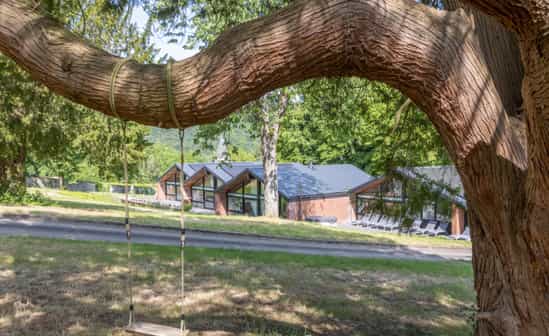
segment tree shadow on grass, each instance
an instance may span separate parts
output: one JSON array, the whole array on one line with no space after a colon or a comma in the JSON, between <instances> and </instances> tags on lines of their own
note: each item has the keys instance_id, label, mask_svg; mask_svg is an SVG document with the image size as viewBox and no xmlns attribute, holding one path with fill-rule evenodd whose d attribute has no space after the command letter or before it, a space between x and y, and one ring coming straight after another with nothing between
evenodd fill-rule
<instances>
[{"instance_id":1,"label":"tree shadow on grass","mask_svg":"<svg viewBox=\"0 0 549 336\"><path fill-rule=\"evenodd\" d=\"M356 268L342 269L304 266L296 256L296 263L277 266L260 261L244 260L225 254L220 257L210 256L189 258L186 269L187 293L186 305L189 328L196 334L203 331L222 330L236 334L267 335L436 335L444 334L465 335L471 332L467 322L467 310L474 297L470 278L403 273L397 269L380 271ZM13 335L124 335L122 328L127 322L127 272L124 245L102 244L23 238L9 238L0 250L0 254L11 261L0 267L0 334ZM176 248L156 248L136 249L135 260L136 270L134 296L138 318L150 322L178 326L178 273Z\"/></svg>"}]
</instances>

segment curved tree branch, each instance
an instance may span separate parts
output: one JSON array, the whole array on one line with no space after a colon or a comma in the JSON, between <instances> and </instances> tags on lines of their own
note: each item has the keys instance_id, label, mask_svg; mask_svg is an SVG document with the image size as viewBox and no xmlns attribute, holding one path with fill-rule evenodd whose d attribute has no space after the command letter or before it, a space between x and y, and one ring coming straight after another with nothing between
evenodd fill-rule
<instances>
[{"instance_id":1,"label":"curved tree branch","mask_svg":"<svg viewBox=\"0 0 549 336\"><path fill-rule=\"evenodd\" d=\"M173 68L175 104L179 121L186 126L218 120L248 102L267 92L305 79L328 76L364 76L388 82L416 97L432 92L446 80L447 71L441 71L438 64L452 53L458 53L467 32L461 31L465 19L457 15L425 7L410 0L364 1L330 0L300 1L273 15L240 25L226 32L209 48L190 58L175 63ZM2 0L0 4L0 50L12 58L35 78L57 93L86 106L107 114L111 114L108 101L110 76L118 58L98 49L66 30L55 21L38 13L25 0ZM167 127L175 127L168 111L165 73L163 65L144 65L131 62L122 67L115 88L117 111L123 118L145 124Z\"/></svg>"},{"instance_id":2,"label":"curved tree branch","mask_svg":"<svg viewBox=\"0 0 549 336\"><path fill-rule=\"evenodd\" d=\"M427 7L412 0L301 0L274 14L239 25L222 34L210 48L173 65L173 93L177 118L184 127L216 121L267 92L310 78L341 76L358 76L385 82L399 89L427 113L441 134L455 162L459 164L477 143L497 143L503 156L516 156L511 161L522 159L506 141L503 133L508 132L508 119L500 117L503 106L492 102L497 93L472 31L472 24L462 11L449 12ZM2 0L0 6L0 50L12 58L35 78L56 92L76 102L110 115L109 100L111 75L118 58L94 47L66 30L56 22L38 13L25 0ZM176 127L168 110L165 70L163 65L144 65L130 62L121 69L115 85L116 109L121 118L159 127Z\"/></svg>"}]
</instances>

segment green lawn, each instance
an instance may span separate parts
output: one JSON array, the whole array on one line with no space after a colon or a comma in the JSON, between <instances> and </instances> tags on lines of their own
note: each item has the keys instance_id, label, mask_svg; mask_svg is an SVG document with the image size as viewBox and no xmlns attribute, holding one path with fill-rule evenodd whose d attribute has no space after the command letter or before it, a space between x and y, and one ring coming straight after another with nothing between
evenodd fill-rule
<instances>
[{"instance_id":1,"label":"green lawn","mask_svg":"<svg viewBox=\"0 0 549 336\"><path fill-rule=\"evenodd\" d=\"M359 232L352 230L328 227L313 223L291 221L280 219L270 219L262 217L228 216L220 216L188 213L186 216L188 227L192 229L196 229L266 235L264 236L355 241L373 243L411 245L457 247L470 247L470 242L448 240L443 238L431 238L379 232ZM19 214L65 218L69 219L74 218L93 221L123 222L124 208L118 197L108 193L86 193L65 191L49 190L45 193L52 200L52 204L47 206L0 206L0 215L11 214ZM133 224L167 226L175 227L179 225L179 215L177 211L138 207L131 207L131 220Z\"/></svg>"},{"instance_id":2,"label":"green lawn","mask_svg":"<svg viewBox=\"0 0 549 336\"><path fill-rule=\"evenodd\" d=\"M196 331L221 330L240 335L381 335L385 336L420 335L470 335L474 296L471 263L375 260L307 256L279 253L189 248L186 256L187 322L194 335L200 335ZM70 241L35 238L0 237L0 335L126 335L121 328L126 322L126 250L124 244ZM135 245L134 261L137 268L134 295L138 318L145 316L149 322L177 325L177 297L178 269L177 248Z\"/></svg>"}]
</instances>

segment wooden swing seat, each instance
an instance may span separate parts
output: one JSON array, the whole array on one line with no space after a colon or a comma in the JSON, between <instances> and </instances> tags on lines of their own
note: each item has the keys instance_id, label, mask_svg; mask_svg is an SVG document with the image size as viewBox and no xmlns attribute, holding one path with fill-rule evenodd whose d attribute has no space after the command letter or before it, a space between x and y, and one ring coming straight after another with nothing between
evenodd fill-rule
<instances>
[{"instance_id":1,"label":"wooden swing seat","mask_svg":"<svg viewBox=\"0 0 549 336\"><path fill-rule=\"evenodd\" d=\"M136 322L129 326L125 329L127 332L145 336L179 336L188 335L188 330L183 335L179 328L177 328L161 325L149 323L140 322Z\"/></svg>"}]
</instances>

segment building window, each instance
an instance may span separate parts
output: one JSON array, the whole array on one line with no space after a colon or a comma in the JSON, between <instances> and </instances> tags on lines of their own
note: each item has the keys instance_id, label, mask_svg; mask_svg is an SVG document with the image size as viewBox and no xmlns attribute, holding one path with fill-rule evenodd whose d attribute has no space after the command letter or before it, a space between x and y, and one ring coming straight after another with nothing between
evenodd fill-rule
<instances>
[{"instance_id":1,"label":"building window","mask_svg":"<svg viewBox=\"0 0 549 336\"><path fill-rule=\"evenodd\" d=\"M284 197L280 195L279 196L279 217L284 218L288 218L288 200Z\"/></svg>"},{"instance_id":2,"label":"building window","mask_svg":"<svg viewBox=\"0 0 549 336\"><path fill-rule=\"evenodd\" d=\"M230 214L245 214L251 216L259 216L263 215L263 204L264 200L262 192L262 183L256 179L252 178L246 184L242 183L236 191L230 192L227 195L227 207Z\"/></svg>"},{"instance_id":3,"label":"building window","mask_svg":"<svg viewBox=\"0 0 549 336\"><path fill-rule=\"evenodd\" d=\"M166 195L169 196L176 196L177 188L177 184L173 182L165 182L166 184Z\"/></svg>"},{"instance_id":4,"label":"building window","mask_svg":"<svg viewBox=\"0 0 549 336\"><path fill-rule=\"evenodd\" d=\"M451 201L442 198L438 198L436 201L423 207L422 212L422 219L431 220L435 220L444 221L448 222L451 221L451 208L452 204Z\"/></svg>"},{"instance_id":5,"label":"building window","mask_svg":"<svg viewBox=\"0 0 549 336\"><path fill-rule=\"evenodd\" d=\"M258 185L258 181L255 179L254 179L244 186L244 194L247 196L255 197L257 196L259 192Z\"/></svg>"},{"instance_id":6,"label":"building window","mask_svg":"<svg viewBox=\"0 0 549 336\"><path fill-rule=\"evenodd\" d=\"M406 195L405 191L406 187L401 181L395 180L387 180L376 187L356 195L356 216L359 220L371 212L389 214L393 216L398 217L402 215L402 203L406 200Z\"/></svg>"},{"instance_id":7,"label":"building window","mask_svg":"<svg viewBox=\"0 0 549 336\"><path fill-rule=\"evenodd\" d=\"M397 217L402 216L403 209L402 208L403 198L399 196L395 197L395 193L383 193L375 195L369 192L365 193L357 194L356 199L356 215L358 220L370 213L381 213Z\"/></svg>"},{"instance_id":8,"label":"building window","mask_svg":"<svg viewBox=\"0 0 549 336\"><path fill-rule=\"evenodd\" d=\"M215 209L215 201L214 192L212 191L205 191L204 194L204 208L209 209Z\"/></svg>"},{"instance_id":9,"label":"building window","mask_svg":"<svg viewBox=\"0 0 549 336\"><path fill-rule=\"evenodd\" d=\"M243 189L242 185L239 189L234 192L228 193L227 199L228 209L230 214L243 214L244 212L244 206L243 204L244 200L243 193Z\"/></svg>"},{"instance_id":10,"label":"building window","mask_svg":"<svg viewBox=\"0 0 549 336\"><path fill-rule=\"evenodd\" d=\"M262 216L264 213L264 207L263 184L259 180L252 178L246 183L241 183L234 191L227 193L227 208L229 214L233 214L253 216ZM282 196L279 195L279 216L286 219L288 216L287 212L288 200Z\"/></svg>"},{"instance_id":11,"label":"building window","mask_svg":"<svg viewBox=\"0 0 549 336\"><path fill-rule=\"evenodd\" d=\"M179 173L176 173L175 175L168 180L165 181L165 186L164 186L166 198L168 200L175 200L180 201L181 199L180 180L179 182L180 177ZM186 175L184 175L184 179L188 179Z\"/></svg>"},{"instance_id":12,"label":"building window","mask_svg":"<svg viewBox=\"0 0 549 336\"><path fill-rule=\"evenodd\" d=\"M194 184L191 189L191 195L192 203L193 207L206 209L213 210L215 209L215 190L218 185L218 181L216 177L210 174L207 174Z\"/></svg>"}]
</instances>

